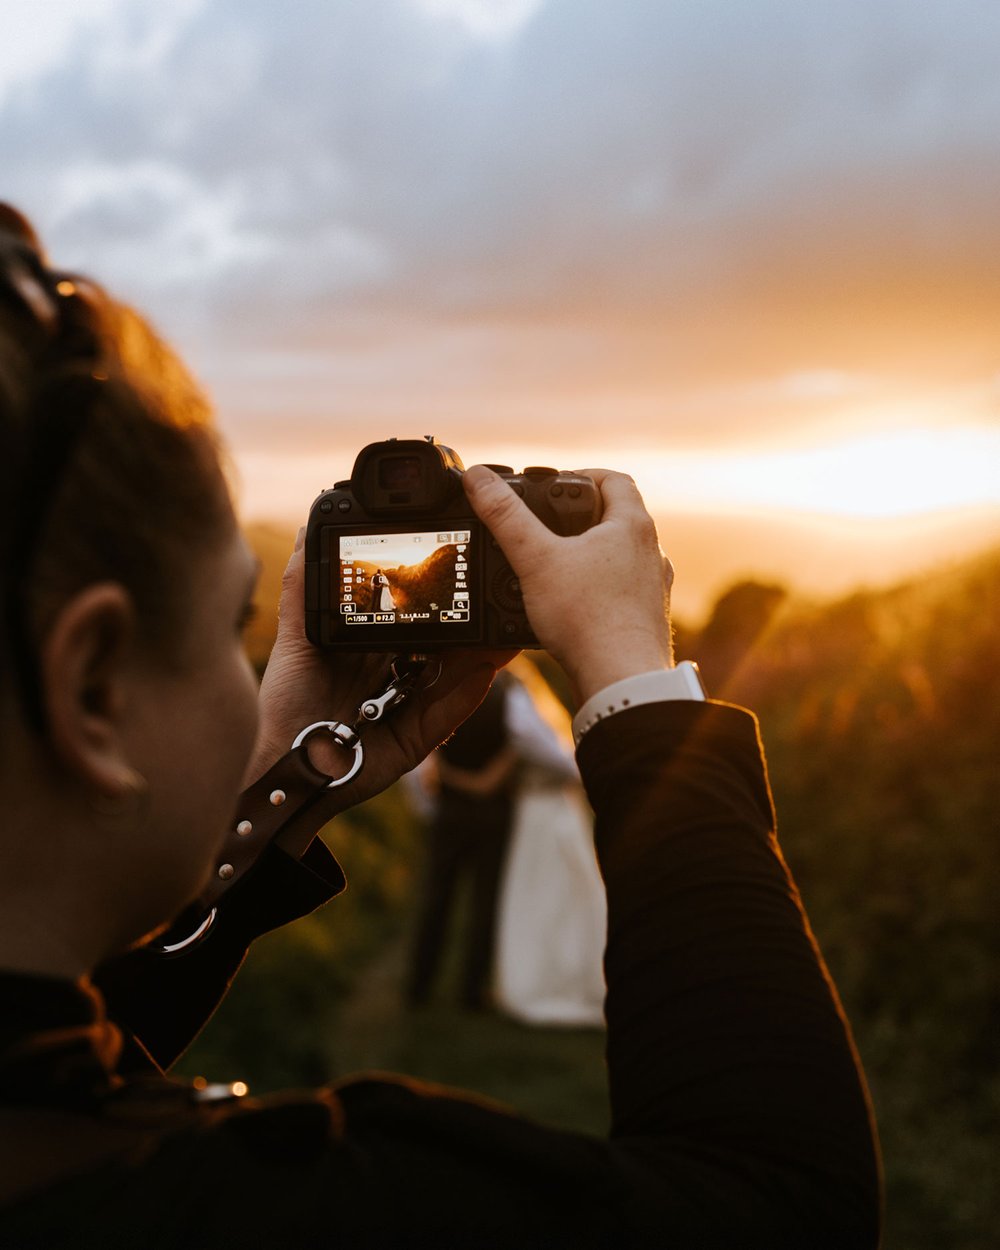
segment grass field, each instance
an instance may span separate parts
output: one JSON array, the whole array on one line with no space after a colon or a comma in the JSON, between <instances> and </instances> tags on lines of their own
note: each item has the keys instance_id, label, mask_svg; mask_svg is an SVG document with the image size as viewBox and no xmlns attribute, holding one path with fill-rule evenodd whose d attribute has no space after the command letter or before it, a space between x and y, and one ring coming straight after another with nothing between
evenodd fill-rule
<instances>
[{"instance_id":1,"label":"grass field","mask_svg":"<svg viewBox=\"0 0 1000 1250\"><path fill-rule=\"evenodd\" d=\"M530 1028L493 1013L472 1013L450 1002L443 991L429 1004L413 1012L403 1007L400 988L405 957L405 944L397 939L371 964L338 1015L337 1027L329 1039L331 1070L337 1076L371 1069L402 1072L431 1082L470 1089L506 1104L521 1113L559 1127L603 1134L607 1132L608 1116L603 1030Z\"/></svg>"}]
</instances>

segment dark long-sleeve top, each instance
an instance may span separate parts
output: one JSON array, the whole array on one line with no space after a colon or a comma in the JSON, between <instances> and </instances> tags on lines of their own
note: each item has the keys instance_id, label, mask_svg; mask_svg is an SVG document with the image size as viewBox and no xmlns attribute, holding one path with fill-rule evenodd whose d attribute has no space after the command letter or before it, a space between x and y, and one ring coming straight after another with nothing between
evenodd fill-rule
<instances>
[{"instance_id":1,"label":"dark long-sleeve top","mask_svg":"<svg viewBox=\"0 0 1000 1250\"><path fill-rule=\"evenodd\" d=\"M467 1095L397 1078L360 1077L317 1091L211 1105L161 1074L220 995L255 927L303 910L341 884L322 850L310 850L311 865L263 863L233 905L229 933L172 962L142 955L104 977L107 1007L92 987L10 975L0 978L0 1127L5 1179L0 1178L0 1246L6 1247L127 1247L535 1246L858 1250L878 1244L878 1155L863 1082L845 1022L776 842L770 795L754 718L729 706L678 702L630 708L587 733L577 757L595 813L597 849L609 897L607 1030L612 1125L608 1139L554 1130Z\"/></svg>"}]
</instances>

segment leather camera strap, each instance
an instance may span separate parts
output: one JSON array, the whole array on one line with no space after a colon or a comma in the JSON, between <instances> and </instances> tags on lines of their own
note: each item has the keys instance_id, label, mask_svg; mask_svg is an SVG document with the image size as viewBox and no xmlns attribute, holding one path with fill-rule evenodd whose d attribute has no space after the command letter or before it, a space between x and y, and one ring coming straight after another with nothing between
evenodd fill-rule
<instances>
[{"instance_id":1,"label":"leather camera strap","mask_svg":"<svg viewBox=\"0 0 1000 1250\"><path fill-rule=\"evenodd\" d=\"M236 815L222 847L211 882L199 898L161 939L149 948L165 955L177 955L193 948L211 929L223 896L246 875L271 841L294 860L303 857L322 824L297 820L326 791L345 785L356 776L365 761L358 726L382 719L389 710L406 700L429 664L426 656L396 657L390 664L391 678L381 694L361 703L354 727L337 721L321 721L308 726L299 733L288 752L240 796ZM353 761L344 773L334 778L315 768L308 755L308 744L319 733L329 734L333 742L353 754ZM437 678L441 662L437 662L431 685Z\"/></svg>"},{"instance_id":2,"label":"leather camera strap","mask_svg":"<svg viewBox=\"0 0 1000 1250\"><path fill-rule=\"evenodd\" d=\"M223 896L250 871L268 845L272 842L292 858L300 859L308 849L326 818L312 822L298 820L325 792L350 782L363 765L363 749L355 729L339 722L319 722L301 731L290 749L265 774L241 794L234 819L226 836L211 881L194 904L185 910L168 932L149 945L149 949L170 957L192 949L212 929ZM353 764L339 777L332 777L313 766L308 754L308 744L315 734L326 733L339 745L353 753Z\"/></svg>"},{"instance_id":3,"label":"leather camera strap","mask_svg":"<svg viewBox=\"0 0 1000 1250\"><path fill-rule=\"evenodd\" d=\"M221 850L211 884L199 898L206 909L217 904L227 890L242 878L272 840L295 859L304 854L317 831L310 826L297 825L293 828L286 828L315 802L329 785L330 777L314 767L309 758L307 749L305 745L293 749L282 757L256 782L241 794L236 816Z\"/></svg>"}]
</instances>

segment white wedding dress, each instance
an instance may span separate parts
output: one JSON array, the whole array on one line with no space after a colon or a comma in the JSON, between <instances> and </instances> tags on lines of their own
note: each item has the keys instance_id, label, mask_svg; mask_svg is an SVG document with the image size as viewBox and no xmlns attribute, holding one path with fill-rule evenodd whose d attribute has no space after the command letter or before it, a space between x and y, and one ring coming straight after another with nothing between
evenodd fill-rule
<instances>
[{"instance_id":1,"label":"white wedding dress","mask_svg":"<svg viewBox=\"0 0 1000 1250\"><path fill-rule=\"evenodd\" d=\"M524 685L514 684L508 695L506 722L523 767L500 898L495 960L494 994L497 1007L514 1018L530 1024L587 1027L603 1027L603 956L606 928L606 901L593 847L592 814L585 800L569 743L568 716L559 708L566 735L560 735L540 714L536 700L544 701L545 692L536 691L534 700Z\"/></svg>"}]
</instances>

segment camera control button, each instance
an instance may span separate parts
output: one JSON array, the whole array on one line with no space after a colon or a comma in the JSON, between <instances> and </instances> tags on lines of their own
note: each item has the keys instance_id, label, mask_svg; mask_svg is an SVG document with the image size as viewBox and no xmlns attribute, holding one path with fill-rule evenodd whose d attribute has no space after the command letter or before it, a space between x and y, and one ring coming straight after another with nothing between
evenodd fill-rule
<instances>
[{"instance_id":1,"label":"camera control button","mask_svg":"<svg viewBox=\"0 0 1000 1250\"><path fill-rule=\"evenodd\" d=\"M558 470L550 467L540 466L531 466L524 469L524 476L529 477L551 477L558 476Z\"/></svg>"},{"instance_id":2,"label":"camera control button","mask_svg":"<svg viewBox=\"0 0 1000 1250\"><path fill-rule=\"evenodd\" d=\"M327 499L323 499L320 503L319 508L320 512L325 513L331 513L333 505L331 500Z\"/></svg>"},{"instance_id":3,"label":"camera control button","mask_svg":"<svg viewBox=\"0 0 1000 1250\"><path fill-rule=\"evenodd\" d=\"M520 614L524 613L524 606L520 583L516 576L509 567L499 570L493 582L493 598L497 605L505 612Z\"/></svg>"},{"instance_id":4,"label":"camera control button","mask_svg":"<svg viewBox=\"0 0 1000 1250\"><path fill-rule=\"evenodd\" d=\"M550 493L552 497L559 498L563 493L563 485L556 483L550 487Z\"/></svg>"},{"instance_id":5,"label":"camera control button","mask_svg":"<svg viewBox=\"0 0 1000 1250\"><path fill-rule=\"evenodd\" d=\"M568 487L568 494L570 498L579 498L581 494L581 486L573 484Z\"/></svg>"},{"instance_id":6,"label":"camera control button","mask_svg":"<svg viewBox=\"0 0 1000 1250\"><path fill-rule=\"evenodd\" d=\"M345 498L341 498L338 502L338 509L342 514L350 511L352 507L352 500Z\"/></svg>"}]
</instances>

